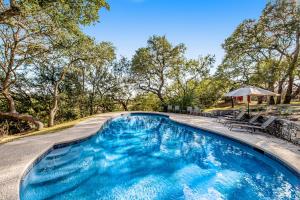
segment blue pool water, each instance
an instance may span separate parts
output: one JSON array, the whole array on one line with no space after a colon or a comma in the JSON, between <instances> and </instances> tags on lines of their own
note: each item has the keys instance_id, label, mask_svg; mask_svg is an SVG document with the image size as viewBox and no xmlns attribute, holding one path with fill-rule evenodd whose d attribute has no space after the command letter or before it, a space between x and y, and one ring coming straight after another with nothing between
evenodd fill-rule
<instances>
[{"instance_id":1,"label":"blue pool water","mask_svg":"<svg viewBox=\"0 0 300 200\"><path fill-rule=\"evenodd\" d=\"M300 180L296 175L277 162L247 146L238 143L217 135L175 123L166 117L156 115L136 114L116 118L108 123L94 136L82 142L58 148L51 151L32 168L21 183L20 190L20 200L57 199L85 199L90 200L99 199L112 200L119 199L124 200L147 199L189 199L193 200L204 199L231 199L253 200L264 199L268 200L283 199L300 199Z\"/></svg>"}]
</instances>

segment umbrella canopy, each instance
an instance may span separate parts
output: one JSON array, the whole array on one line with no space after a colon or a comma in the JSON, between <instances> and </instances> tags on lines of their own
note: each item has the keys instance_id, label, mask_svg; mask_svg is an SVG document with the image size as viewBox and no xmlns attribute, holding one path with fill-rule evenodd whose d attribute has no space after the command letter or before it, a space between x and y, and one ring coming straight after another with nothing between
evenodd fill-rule
<instances>
[{"instance_id":1,"label":"umbrella canopy","mask_svg":"<svg viewBox=\"0 0 300 200\"><path fill-rule=\"evenodd\" d=\"M252 86L248 86L246 87L240 88L230 92L224 95L229 97L246 96L279 96L279 94L273 92L260 88Z\"/></svg>"}]
</instances>

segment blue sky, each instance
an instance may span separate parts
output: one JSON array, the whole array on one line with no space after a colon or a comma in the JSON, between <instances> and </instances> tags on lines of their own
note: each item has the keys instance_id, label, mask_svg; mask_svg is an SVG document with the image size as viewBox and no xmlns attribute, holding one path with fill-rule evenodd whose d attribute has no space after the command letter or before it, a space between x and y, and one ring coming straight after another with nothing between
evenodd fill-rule
<instances>
[{"instance_id":1,"label":"blue sky","mask_svg":"<svg viewBox=\"0 0 300 200\"><path fill-rule=\"evenodd\" d=\"M146 46L147 39L154 34L159 35L166 35L169 40L174 44L183 43L187 45L187 58L196 58L200 55L213 54L216 56L216 65L221 62L224 54L221 45L224 41L235 29L237 25L247 18L258 18L267 1L268 0L108 0L111 7L110 11L100 10L100 22L88 27L84 27L83 31L94 38L98 41L109 41L113 43L117 50L117 54L131 58L138 48Z\"/></svg>"}]
</instances>

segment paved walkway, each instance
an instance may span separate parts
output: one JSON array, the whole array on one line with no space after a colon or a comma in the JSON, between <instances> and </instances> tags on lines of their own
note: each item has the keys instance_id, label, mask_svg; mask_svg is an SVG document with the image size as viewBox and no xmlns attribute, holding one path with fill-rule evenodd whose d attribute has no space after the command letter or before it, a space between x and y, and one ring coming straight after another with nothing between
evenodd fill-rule
<instances>
[{"instance_id":1,"label":"paved walkway","mask_svg":"<svg viewBox=\"0 0 300 200\"><path fill-rule=\"evenodd\" d=\"M64 142L86 137L96 133L104 122L112 117L115 117L121 114L119 111L115 113L111 113L101 114L94 118L86 120L71 128L55 133L44 135L27 137L8 143L0 145L0 200L15 200L19 199L19 183L23 173L32 162L40 155L49 149L56 143ZM202 117L177 114L169 114L171 119L184 123L218 132L225 135L238 139L262 149L287 162L296 170L300 173L300 147L269 135L261 134L252 134L245 132L243 133L230 131L222 125L218 123L216 123L214 119Z\"/></svg>"}]
</instances>

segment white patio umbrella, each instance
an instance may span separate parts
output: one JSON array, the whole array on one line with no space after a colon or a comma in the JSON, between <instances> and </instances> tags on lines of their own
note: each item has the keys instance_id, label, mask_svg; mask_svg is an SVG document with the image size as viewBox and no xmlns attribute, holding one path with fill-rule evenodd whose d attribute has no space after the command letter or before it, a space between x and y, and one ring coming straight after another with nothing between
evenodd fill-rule
<instances>
[{"instance_id":1,"label":"white patio umbrella","mask_svg":"<svg viewBox=\"0 0 300 200\"><path fill-rule=\"evenodd\" d=\"M273 92L260 88L252 86L248 86L246 87L240 88L230 92L224 95L230 97L247 96L280 96L279 94ZM248 102L248 114L249 112L249 100Z\"/></svg>"}]
</instances>

